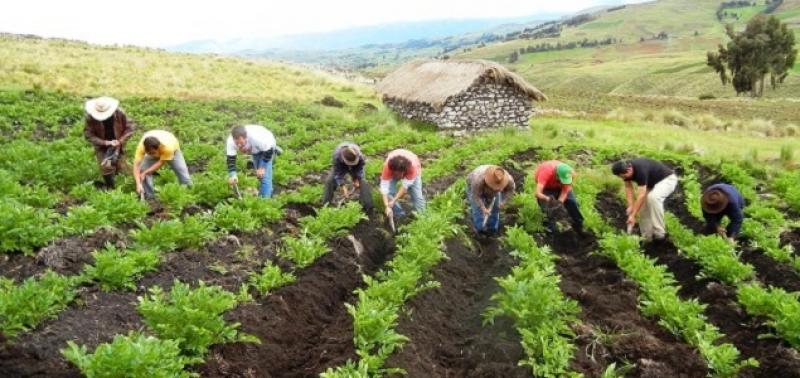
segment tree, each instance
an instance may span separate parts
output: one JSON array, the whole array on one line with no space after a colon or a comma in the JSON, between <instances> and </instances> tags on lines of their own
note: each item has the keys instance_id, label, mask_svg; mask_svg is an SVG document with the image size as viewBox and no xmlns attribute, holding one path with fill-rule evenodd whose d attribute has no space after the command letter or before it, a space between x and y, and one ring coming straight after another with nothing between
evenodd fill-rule
<instances>
[{"instance_id":1,"label":"tree","mask_svg":"<svg viewBox=\"0 0 800 378\"><path fill-rule=\"evenodd\" d=\"M795 37L793 31L774 16L766 17L759 15L748 22L745 31L736 33L732 24L727 25L726 30L728 36L731 40L726 46L720 45L717 52L707 52L707 65L713 68L719 75L724 86L730 81L738 94L749 92L752 97L763 96L764 84L767 75L770 75L770 84L773 89L784 82L795 62L797 52L795 48Z\"/></svg>"}]
</instances>

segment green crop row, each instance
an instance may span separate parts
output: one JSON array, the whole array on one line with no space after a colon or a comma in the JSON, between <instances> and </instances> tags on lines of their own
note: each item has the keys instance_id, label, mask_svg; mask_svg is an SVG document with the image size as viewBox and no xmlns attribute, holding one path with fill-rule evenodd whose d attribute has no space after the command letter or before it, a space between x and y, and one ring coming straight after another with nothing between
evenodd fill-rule
<instances>
[{"instance_id":1,"label":"green crop row","mask_svg":"<svg viewBox=\"0 0 800 378\"><path fill-rule=\"evenodd\" d=\"M456 185L434 198L427 211L409 224L402 227L403 234L398 237L398 247L392 260L388 263L386 268L373 277L364 276L366 287L355 290L358 304L346 304L348 311L353 318L354 332L354 341L359 358L358 362L348 361L345 365L329 369L320 376L327 377L369 377L398 371L384 367L386 359L398 348L406 342L407 338L396 331L397 322L403 305L409 298L430 287L435 287L438 283L428 280L430 270L445 256L442 250L444 240L458 232L459 228L454 222L463 210L461 185Z\"/></svg>"},{"instance_id":2,"label":"green crop row","mask_svg":"<svg viewBox=\"0 0 800 378\"><path fill-rule=\"evenodd\" d=\"M556 271L554 262L557 257L546 247L539 247L535 240L520 227L513 227L506 230L505 244L520 261L519 265L513 268L510 274L497 280L502 290L493 295L492 300L497 303L488 308L484 315L488 323L498 316L504 315L512 318L522 338L521 342L528 359L519 362L531 367L533 375L539 377L578 377L583 375L570 370L570 366L576 347L573 342L576 336L572 328L580 322L576 315L581 312L577 302L565 297L558 286L560 278Z\"/></svg>"},{"instance_id":3,"label":"green crop row","mask_svg":"<svg viewBox=\"0 0 800 378\"><path fill-rule=\"evenodd\" d=\"M706 361L709 369L716 376L729 377L736 376L744 366L757 366L758 362L754 359L740 360L740 353L732 344L719 341L723 336L717 328L708 322L703 313L705 307L696 300L681 300L678 295L679 288L673 275L663 265L656 265L655 261L645 256L640 250L638 237L634 236L621 235L606 223L594 208L586 207L582 209L586 220L585 225L597 235L602 235L599 242L602 254L611 258L627 275L638 284L640 291L640 305L644 315L657 317L660 324L672 333L682 338L697 349ZM601 190L602 183L584 179L581 192L577 195L582 203L593 203L595 197Z\"/></svg>"}]
</instances>

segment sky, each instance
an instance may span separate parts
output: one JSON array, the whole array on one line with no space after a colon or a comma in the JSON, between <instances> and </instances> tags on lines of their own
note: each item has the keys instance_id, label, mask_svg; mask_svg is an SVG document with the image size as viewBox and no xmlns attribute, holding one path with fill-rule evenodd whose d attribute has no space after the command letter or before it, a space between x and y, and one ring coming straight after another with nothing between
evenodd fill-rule
<instances>
[{"instance_id":1,"label":"sky","mask_svg":"<svg viewBox=\"0 0 800 378\"><path fill-rule=\"evenodd\" d=\"M332 1L286 0L275 1L239 0L214 1L126 0L50 0L8 1L0 12L0 32L5 32L74 39L103 44L129 44L153 47L166 47L189 41L211 39L220 41L237 38L254 38L324 31L395 22L446 19L502 18L557 12L574 12L597 5L639 2L643 1L599 0L489 0L395 0L391 1L367 0L336 0Z\"/></svg>"}]
</instances>

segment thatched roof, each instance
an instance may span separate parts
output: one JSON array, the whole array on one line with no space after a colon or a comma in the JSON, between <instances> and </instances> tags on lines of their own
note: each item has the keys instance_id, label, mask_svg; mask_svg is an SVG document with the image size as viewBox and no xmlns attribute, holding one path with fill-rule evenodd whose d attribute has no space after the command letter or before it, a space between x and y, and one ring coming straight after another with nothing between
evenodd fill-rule
<instances>
[{"instance_id":1,"label":"thatched roof","mask_svg":"<svg viewBox=\"0 0 800 378\"><path fill-rule=\"evenodd\" d=\"M528 95L533 100L542 101L548 99L543 93L528 83L521 77L499 64L484 60L415 60L401 66L386 77L378 84L377 89L384 97L409 102L419 102L431 104L438 111L448 99L466 90L482 77L487 77L498 83L506 83L515 86Z\"/></svg>"}]
</instances>

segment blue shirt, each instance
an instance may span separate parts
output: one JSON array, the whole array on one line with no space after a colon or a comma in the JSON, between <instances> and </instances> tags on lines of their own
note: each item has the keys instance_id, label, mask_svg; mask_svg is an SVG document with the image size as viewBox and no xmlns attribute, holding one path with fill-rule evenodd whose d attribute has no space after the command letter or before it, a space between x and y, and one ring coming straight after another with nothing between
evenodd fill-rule
<instances>
[{"instance_id":1,"label":"blue shirt","mask_svg":"<svg viewBox=\"0 0 800 378\"><path fill-rule=\"evenodd\" d=\"M724 210L717 214L711 214L703 211L704 217L709 225L714 227L720 223L723 216L728 216L730 222L726 230L728 237L735 237L740 232L744 216L743 211L745 204L744 198L738 190L733 186L729 184L716 184L706 188L705 193L714 190L719 190L727 196L728 200L728 204Z\"/></svg>"}]
</instances>

